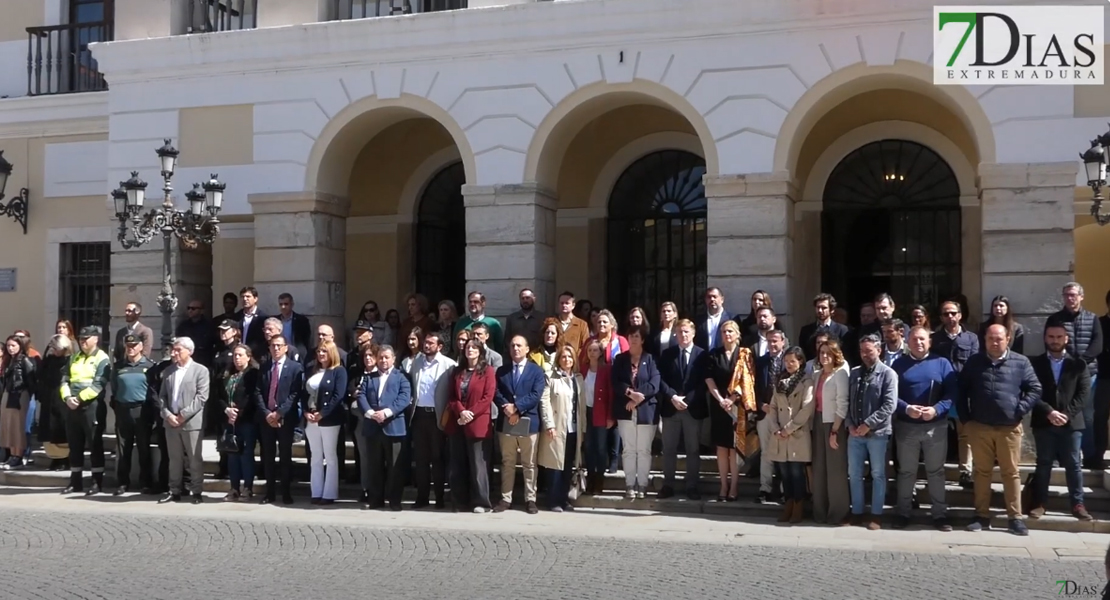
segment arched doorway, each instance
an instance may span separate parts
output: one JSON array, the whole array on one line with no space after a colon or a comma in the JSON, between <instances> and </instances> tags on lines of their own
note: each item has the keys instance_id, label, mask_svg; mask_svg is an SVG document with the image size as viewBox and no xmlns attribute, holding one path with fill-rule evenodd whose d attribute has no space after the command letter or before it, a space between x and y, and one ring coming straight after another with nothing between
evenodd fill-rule
<instances>
[{"instance_id":1,"label":"arched doorway","mask_svg":"<svg viewBox=\"0 0 1110 600\"><path fill-rule=\"evenodd\" d=\"M634 306L643 306L653 320L663 301L675 301L682 316L695 316L704 310L700 295L706 286L707 246L706 229L707 204L703 182L706 166L705 160L695 154L678 150L663 150L646 155L627 168L615 184L609 199L607 289L608 307L621 318Z\"/></svg>"},{"instance_id":2,"label":"arched doorway","mask_svg":"<svg viewBox=\"0 0 1110 600\"><path fill-rule=\"evenodd\" d=\"M953 170L937 153L922 144L901 140L881 140L864 145L841 160L828 179L823 192L822 233L822 287L847 303L851 312L881 292L889 292L901 308L920 303L934 312L938 303L960 293L962 273L960 187Z\"/></svg>"},{"instance_id":3,"label":"arched doorway","mask_svg":"<svg viewBox=\"0 0 1110 600\"><path fill-rule=\"evenodd\" d=\"M460 310L464 309L463 299L465 295L466 279L465 269L466 239L465 208L461 189L465 182L465 168L461 161L445 167L430 179L421 196L417 213L415 278L416 290L423 294L434 304L446 299L452 300Z\"/></svg>"}]
</instances>

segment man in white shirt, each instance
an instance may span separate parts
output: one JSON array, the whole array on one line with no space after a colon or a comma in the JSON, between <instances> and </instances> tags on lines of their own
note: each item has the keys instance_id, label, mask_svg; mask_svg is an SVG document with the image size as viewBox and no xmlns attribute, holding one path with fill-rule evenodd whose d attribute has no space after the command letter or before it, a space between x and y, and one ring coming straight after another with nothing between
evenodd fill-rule
<instances>
[{"instance_id":1,"label":"man in white shirt","mask_svg":"<svg viewBox=\"0 0 1110 600\"><path fill-rule=\"evenodd\" d=\"M719 288L713 287L707 289L705 296L705 302L707 309L707 316L699 322L695 336L695 345L705 350L711 350L721 345L720 330L720 324L733 318L724 308L725 296Z\"/></svg>"},{"instance_id":2,"label":"man in white shirt","mask_svg":"<svg viewBox=\"0 0 1110 600\"><path fill-rule=\"evenodd\" d=\"M760 357L766 355L770 349L768 338L769 333L776 329L777 318L772 308L764 306L759 308L756 312L757 335L749 340L744 344L751 348L754 357Z\"/></svg>"},{"instance_id":3,"label":"man in white shirt","mask_svg":"<svg viewBox=\"0 0 1110 600\"><path fill-rule=\"evenodd\" d=\"M444 448L446 440L441 426L450 390L452 372L456 365L455 361L441 354L444 344L443 338L439 332L431 332L424 337L422 351L412 362L410 375L415 399L410 431L414 458L413 483L418 491L414 508L428 507L433 485L436 509L444 508L444 493L446 482L446 470Z\"/></svg>"},{"instance_id":4,"label":"man in white shirt","mask_svg":"<svg viewBox=\"0 0 1110 600\"><path fill-rule=\"evenodd\" d=\"M188 459L190 476L189 486L193 504L202 503L203 478L202 435L203 409L209 395L210 382L208 369L192 360L192 355L195 350L194 342L186 336L174 340L171 353L173 364L163 377L160 393L157 398L156 407L164 421L169 463L169 494L158 503L178 502L186 492L182 487L184 464Z\"/></svg>"}]
</instances>

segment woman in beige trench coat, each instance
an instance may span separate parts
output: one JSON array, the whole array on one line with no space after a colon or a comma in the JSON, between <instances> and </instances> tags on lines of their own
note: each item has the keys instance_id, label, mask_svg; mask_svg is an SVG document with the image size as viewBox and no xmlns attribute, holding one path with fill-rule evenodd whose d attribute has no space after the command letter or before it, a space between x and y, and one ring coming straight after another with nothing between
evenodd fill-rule
<instances>
[{"instance_id":1,"label":"woman in beige trench coat","mask_svg":"<svg viewBox=\"0 0 1110 600\"><path fill-rule=\"evenodd\" d=\"M582 465L582 442L587 429L587 404L584 392L584 381L576 366L576 351L570 346L561 346L556 356L556 366L551 373L540 404L541 420L546 431L540 437L538 463L549 471L549 508L556 513L574 509L567 500L574 472Z\"/></svg>"},{"instance_id":2,"label":"woman in beige trench coat","mask_svg":"<svg viewBox=\"0 0 1110 600\"><path fill-rule=\"evenodd\" d=\"M783 356L783 369L774 385L771 410L768 414L769 428L773 435L770 446L770 458L783 481L784 499L784 509L778 521L796 523L802 520L804 504L807 489L806 466L812 459L811 425L814 413L813 390L812 378L804 372L805 359L803 351L797 347L793 347Z\"/></svg>"}]
</instances>

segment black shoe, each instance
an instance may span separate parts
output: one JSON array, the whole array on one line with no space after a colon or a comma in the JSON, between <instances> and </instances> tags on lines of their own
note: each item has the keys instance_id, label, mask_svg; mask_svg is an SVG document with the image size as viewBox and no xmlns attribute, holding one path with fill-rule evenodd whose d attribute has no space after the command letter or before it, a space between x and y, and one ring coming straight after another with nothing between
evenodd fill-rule
<instances>
[{"instance_id":1,"label":"black shoe","mask_svg":"<svg viewBox=\"0 0 1110 600\"><path fill-rule=\"evenodd\" d=\"M538 514L539 510L537 505L534 501L526 502L526 512L529 514Z\"/></svg>"},{"instance_id":2,"label":"black shoe","mask_svg":"<svg viewBox=\"0 0 1110 600\"><path fill-rule=\"evenodd\" d=\"M360 496L358 502L362 504L369 504L369 495L367 491L363 491Z\"/></svg>"},{"instance_id":3,"label":"black shoe","mask_svg":"<svg viewBox=\"0 0 1110 600\"><path fill-rule=\"evenodd\" d=\"M673 488L669 486L665 486L660 489L657 495L657 499L665 499L673 497L675 494Z\"/></svg>"},{"instance_id":4,"label":"black shoe","mask_svg":"<svg viewBox=\"0 0 1110 600\"><path fill-rule=\"evenodd\" d=\"M442 499L437 499L434 505L436 510L442 510L446 508L446 504L444 500Z\"/></svg>"},{"instance_id":5,"label":"black shoe","mask_svg":"<svg viewBox=\"0 0 1110 600\"><path fill-rule=\"evenodd\" d=\"M395 512L401 512L402 510L402 505L399 503L393 504L395 503L391 503L389 506L390 511Z\"/></svg>"},{"instance_id":6,"label":"black shoe","mask_svg":"<svg viewBox=\"0 0 1110 600\"><path fill-rule=\"evenodd\" d=\"M1012 534L1018 536L1029 536L1029 530L1022 519L1010 519L1008 525L1008 531Z\"/></svg>"},{"instance_id":7,"label":"black shoe","mask_svg":"<svg viewBox=\"0 0 1110 600\"><path fill-rule=\"evenodd\" d=\"M294 504L294 500L291 494L283 494L282 499L282 503L285 505L290 505Z\"/></svg>"},{"instance_id":8,"label":"black shoe","mask_svg":"<svg viewBox=\"0 0 1110 600\"><path fill-rule=\"evenodd\" d=\"M94 483L90 489L85 492L86 497L92 496L101 493L101 488L98 483Z\"/></svg>"},{"instance_id":9,"label":"black shoe","mask_svg":"<svg viewBox=\"0 0 1110 600\"><path fill-rule=\"evenodd\" d=\"M954 529L947 518L938 518L933 521L934 528L942 532L950 532Z\"/></svg>"},{"instance_id":10,"label":"black shoe","mask_svg":"<svg viewBox=\"0 0 1110 600\"><path fill-rule=\"evenodd\" d=\"M894 529L905 529L909 524L909 520L907 517L900 515L894 515L892 518L892 525Z\"/></svg>"},{"instance_id":11,"label":"black shoe","mask_svg":"<svg viewBox=\"0 0 1110 600\"><path fill-rule=\"evenodd\" d=\"M83 492L83 488L80 486L69 485L60 493L65 495Z\"/></svg>"},{"instance_id":12,"label":"black shoe","mask_svg":"<svg viewBox=\"0 0 1110 600\"><path fill-rule=\"evenodd\" d=\"M701 499L700 491L693 489L686 492L686 496L689 500L693 501L697 501Z\"/></svg>"},{"instance_id":13,"label":"black shoe","mask_svg":"<svg viewBox=\"0 0 1110 600\"><path fill-rule=\"evenodd\" d=\"M140 490L140 494L145 495L155 495L158 493L156 489L152 487L146 486L148 487L144 487Z\"/></svg>"},{"instance_id":14,"label":"black shoe","mask_svg":"<svg viewBox=\"0 0 1110 600\"><path fill-rule=\"evenodd\" d=\"M961 487L965 489L974 489L974 484L970 473L966 472L961 472L959 476L958 482Z\"/></svg>"},{"instance_id":15,"label":"black shoe","mask_svg":"<svg viewBox=\"0 0 1110 600\"><path fill-rule=\"evenodd\" d=\"M310 500L310 504L315 505L319 505L321 502L321 498L311 498Z\"/></svg>"},{"instance_id":16,"label":"black shoe","mask_svg":"<svg viewBox=\"0 0 1110 600\"><path fill-rule=\"evenodd\" d=\"M431 503L426 499L423 500L417 499L413 506L414 509L422 509L428 507Z\"/></svg>"},{"instance_id":17,"label":"black shoe","mask_svg":"<svg viewBox=\"0 0 1110 600\"><path fill-rule=\"evenodd\" d=\"M172 502L175 503L180 502L181 498L182 497L178 494L171 493L158 500L158 504L163 504Z\"/></svg>"},{"instance_id":18,"label":"black shoe","mask_svg":"<svg viewBox=\"0 0 1110 600\"><path fill-rule=\"evenodd\" d=\"M204 502L204 496L201 494L193 494L191 499L191 503L194 504L200 504Z\"/></svg>"},{"instance_id":19,"label":"black shoe","mask_svg":"<svg viewBox=\"0 0 1110 600\"><path fill-rule=\"evenodd\" d=\"M770 503L770 494L766 492L760 491L754 499L754 503L759 504L766 504Z\"/></svg>"},{"instance_id":20,"label":"black shoe","mask_svg":"<svg viewBox=\"0 0 1110 600\"><path fill-rule=\"evenodd\" d=\"M120 496L126 494L129 490L128 486L124 485L117 488L113 493L114 496Z\"/></svg>"},{"instance_id":21,"label":"black shoe","mask_svg":"<svg viewBox=\"0 0 1110 600\"><path fill-rule=\"evenodd\" d=\"M261 505L265 505L272 504L275 502L275 498L267 495L267 496L263 497L261 501L258 503Z\"/></svg>"}]
</instances>

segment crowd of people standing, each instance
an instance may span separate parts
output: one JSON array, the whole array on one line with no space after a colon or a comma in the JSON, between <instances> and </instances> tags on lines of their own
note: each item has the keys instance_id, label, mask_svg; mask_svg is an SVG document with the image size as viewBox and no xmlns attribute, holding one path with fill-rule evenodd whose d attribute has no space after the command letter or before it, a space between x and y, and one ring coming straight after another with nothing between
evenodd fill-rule
<instances>
[{"instance_id":1,"label":"crowd of people standing","mask_svg":"<svg viewBox=\"0 0 1110 600\"><path fill-rule=\"evenodd\" d=\"M917 504L917 470L924 465L931 518L940 531L952 530L945 503L945 461L959 463L959 483L974 490L976 518L966 527L974 532L990 526L991 471L1001 469L1010 532L1025 535L1024 517L1043 517L1050 470L1056 460L1066 471L1073 516L1086 521L1081 467L1101 468L1107 445L1110 385L1096 386L1099 375L1110 377L1102 333L1110 321L1083 308L1083 288L1070 282L1062 290L1063 309L1049 318L1044 329L1045 354L1024 356L1024 328L1014 320L1007 298L994 298L988 318L973 333L959 298L940 303L937 328L925 306L912 306L899 320L894 299L884 293L862 307L854 330L831 294L813 298L814 317L792 342L779 327L770 294L757 290L745 317L731 316L719 288L705 290L705 316L685 320L673 302L661 304L655 328L643 308L630 309L623 324L610 312L563 292L554 315L539 314L532 290L520 291L520 308L503 322L486 314L484 294L472 292L462 317L449 300L432 310L419 293L406 298L407 318L367 301L352 328L339 337L329 324L312 329L288 293L278 297L279 314L265 315L254 287L224 297L224 314L209 320L202 301L190 301L167 360L152 362L153 332L141 322L142 307L133 302L106 353L99 328L59 322L43 357L33 350L27 331L11 335L4 348L0 443L9 457L3 468L18 469L27 454L30 398L39 400L37 433L55 467L72 473L65 494L105 492L103 435L109 410L114 412L118 449L115 494L162 494L161 502L204 501L204 432L216 435L229 503L254 498L258 447L266 485L259 502L293 504L293 444L303 435L309 451L311 503L328 505L338 500L349 435L355 443L355 467L346 478L360 485L363 508L401 510L402 490L410 480L416 489L416 507L446 507L448 489L454 509L496 513L512 508L518 462L522 473L524 510L535 514L541 487L550 511L572 510L579 494L603 494L606 475L624 469L626 499L644 498L649 492L654 440L660 433L664 475L658 498L678 496L678 456L697 457L705 445L715 449L720 483L717 502L739 501L741 470L760 479L756 503L781 503L784 524L802 521L881 528L884 503L895 507L890 525L905 528ZM1018 463L1025 416L1030 415L1038 463L1028 506L1022 507ZM701 500L700 469L686 468L680 492L688 499ZM896 464L896 490L886 492L888 457ZM129 474L137 447L140 479L134 491ZM495 463L500 466L500 491L489 489ZM93 483L84 486L86 449ZM161 448L157 469L149 447Z\"/></svg>"}]
</instances>

